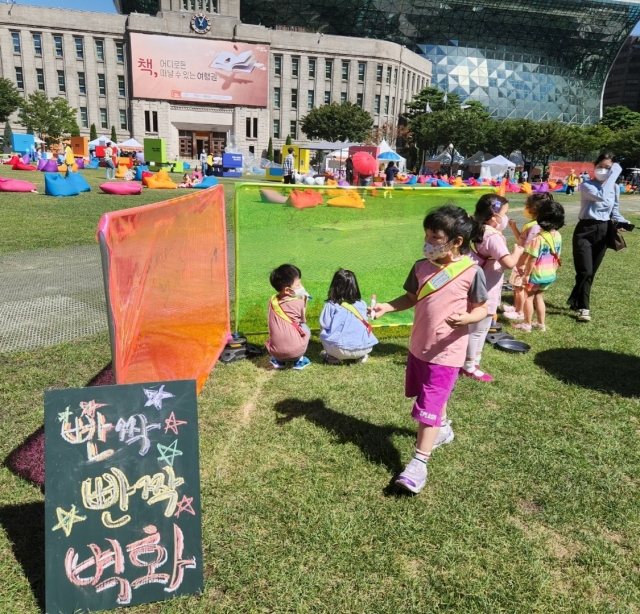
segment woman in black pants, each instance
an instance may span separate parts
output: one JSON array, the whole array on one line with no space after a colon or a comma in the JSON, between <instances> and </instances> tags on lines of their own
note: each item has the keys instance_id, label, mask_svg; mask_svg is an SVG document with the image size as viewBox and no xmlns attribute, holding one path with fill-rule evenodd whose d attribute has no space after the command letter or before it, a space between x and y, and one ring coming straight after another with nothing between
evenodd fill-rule
<instances>
[{"instance_id":1,"label":"woman in black pants","mask_svg":"<svg viewBox=\"0 0 640 614\"><path fill-rule=\"evenodd\" d=\"M599 156L595 162L595 179L587 180L580 185L581 201L579 220L573 235L573 254L576 277L575 286L567 302L571 309L578 312L577 321L586 322L591 321L590 306L590 296L593 280L607 250L607 239L608 223L610 219L619 222L628 222L619 214L619 189L616 182L622 171L621 166L614 162L614 155L606 153Z\"/></svg>"}]
</instances>

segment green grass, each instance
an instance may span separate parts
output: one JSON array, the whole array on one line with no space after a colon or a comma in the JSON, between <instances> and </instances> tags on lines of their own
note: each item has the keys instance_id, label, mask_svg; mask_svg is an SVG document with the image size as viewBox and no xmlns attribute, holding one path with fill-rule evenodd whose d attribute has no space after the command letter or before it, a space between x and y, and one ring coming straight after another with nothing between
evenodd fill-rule
<instances>
[{"instance_id":1,"label":"green grass","mask_svg":"<svg viewBox=\"0 0 640 614\"><path fill-rule=\"evenodd\" d=\"M640 341L636 273L640 267L640 238L627 234L629 250L608 253L593 289L593 323L580 326L563 306L572 282L571 253L566 249L559 281L547 291L549 332L523 336L534 348L528 355L516 356L486 348L483 367L497 378L492 386L461 379L449 404L456 440L433 455L427 489L418 497L395 496L388 487L393 475L411 457L416 429L403 390L407 337L382 340L367 365L323 366L319 360L320 345L314 340L308 353L314 364L302 372L271 372L266 357L215 368L199 399L205 589L202 595L128 609L134 614L293 612L460 613L632 613L640 610L640 507L637 500L640 481ZM106 334L58 346L0 357L0 399L5 417L0 428L0 454L4 457L43 421L42 389L82 385L111 358ZM35 613L41 590L42 493L2 467L0 471L0 575L0 611L9 614ZM572 227L562 231L569 246Z\"/></svg>"}]
</instances>

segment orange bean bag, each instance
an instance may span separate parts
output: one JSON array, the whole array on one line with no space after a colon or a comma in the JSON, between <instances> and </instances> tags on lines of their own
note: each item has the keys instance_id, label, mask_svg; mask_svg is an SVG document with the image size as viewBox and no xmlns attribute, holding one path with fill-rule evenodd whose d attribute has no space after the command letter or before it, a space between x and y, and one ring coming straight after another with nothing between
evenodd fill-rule
<instances>
[{"instance_id":1,"label":"orange bean bag","mask_svg":"<svg viewBox=\"0 0 640 614\"><path fill-rule=\"evenodd\" d=\"M532 188L531 184L527 182L523 182L520 189L520 193L531 194L532 192Z\"/></svg>"},{"instance_id":2,"label":"orange bean bag","mask_svg":"<svg viewBox=\"0 0 640 614\"><path fill-rule=\"evenodd\" d=\"M337 186L337 181L333 179L327 179L326 181L326 185L329 186Z\"/></svg>"},{"instance_id":3,"label":"orange bean bag","mask_svg":"<svg viewBox=\"0 0 640 614\"><path fill-rule=\"evenodd\" d=\"M133 164L133 159L129 157L118 157L117 162L118 166L125 166L128 168L132 168Z\"/></svg>"},{"instance_id":4,"label":"orange bean bag","mask_svg":"<svg viewBox=\"0 0 640 614\"><path fill-rule=\"evenodd\" d=\"M125 165L119 164L115 175L116 178L125 178L126 172L127 172L129 167Z\"/></svg>"},{"instance_id":5,"label":"orange bean bag","mask_svg":"<svg viewBox=\"0 0 640 614\"><path fill-rule=\"evenodd\" d=\"M335 207L351 208L364 209L365 207L364 203L362 199L359 194L355 191L349 191L344 194L338 197L330 199L327 204L330 206Z\"/></svg>"},{"instance_id":6,"label":"orange bean bag","mask_svg":"<svg viewBox=\"0 0 640 614\"><path fill-rule=\"evenodd\" d=\"M149 189L177 189L177 184L172 181L166 171L162 169L155 174L147 178L147 182L146 184ZM144 175L143 177L143 183L144 181Z\"/></svg>"},{"instance_id":7,"label":"orange bean bag","mask_svg":"<svg viewBox=\"0 0 640 614\"><path fill-rule=\"evenodd\" d=\"M63 164L58 166L58 172L62 173L66 173L69 167L65 164ZM77 172L78 170L78 166L75 162L72 166L72 172Z\"/></svg>"},{"instance_id":8,"label":"orange bean bag","mask_svg":"<svg viewBox=\"0 0 640 614\"><path fill-rule=\"evenodd\" d=\"M294 189L290 194L287 203L298 209L311 208L322 204L323 200L322 195L318 192L311 190L299 191L301 190Z\"/></svg>"}]
</instances>

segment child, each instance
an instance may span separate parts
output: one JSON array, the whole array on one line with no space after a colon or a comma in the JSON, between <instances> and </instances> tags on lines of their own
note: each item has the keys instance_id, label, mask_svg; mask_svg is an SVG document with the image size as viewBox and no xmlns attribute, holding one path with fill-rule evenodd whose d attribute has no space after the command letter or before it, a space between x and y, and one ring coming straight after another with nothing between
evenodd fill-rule
<instances>
[{"instance_id":1,"label":"child","mask_svg":"<svg viewBox=\"0 0 640 614\"><path fill-rule=\"evenodd\" d=\"M560 258L562 246L562 238L558 230L564 226L564 209L560 204L550 200L540 207L537 220L541 230L525 247L526 260L524 266L523 281L525 285L526 297L524 308L524 323L514 324L514 328L529 333L534 327L546 332L546 308L543 294L546 289L557 277L557 270L561 263ZM532 323L534 301L538 319L537 323Z\"/></svg>"},{"instance_id":2,"label":"child","mask_svg":"<svg viewBox=\"0 0 640 614\"><path fill-rule=\"evenodd\" d=\"M390 302L376 305L373 310L377 318L389 312L405 310L415 307L415 318L411 334L406 376L405 393L407 397L417 397L411 415L419 422L415 454L396 481L399 486L417 494L424 488L427 477L427 462L433 449L454 439L454 435L446 416L446 405L464 360L468 337L468 325L484 320L487 313L487 295L484 272L469 258L461 254L469 248L470 238L476 229L476 225L463 209L455 206L444 206L429 213L424 220L425 240L423 251L426 258L415 263L404 285L406 294Z\"/></svg>"},{"instance_id":3,"label":"child","mask_svg":"<svg viewBox=\"0 0 640 614\"><path fill-rule=\"evenodd\" d=\"M509 204L507 199L495 194L486 194L478 200L473 218L477 223L478 232L472 238L470 257L481 266L485 275L488 295L487 315L482 321L469 327L469 338L466 359L460 373L465 376L484 382L492 382L494 378L479 369L484 344L494 316L501 299L504 269L514 267L523 251L522 247L516 245L511 255L502 232L507 226Z\"/></svg>"},{"instance_id":4,"label":"child","mask_svg":"<svg viewBox=\"0 0 640 614\"><path fill-rule=\"evenodd\" d=\"M367 322L367 305L361 298L360 290L354 273L348 270L340 269L335 273L329 289L328 297L320 317L320 323L321 331L320 336L324 349L321 355L325 361L331 364L340 364L341 360L357 359L361 363L366 362L373 346L379 342L372 333L371 325Z\"/></svg>"},{"instance_id":5,"label":"child","mask_svg":"<svg viewBox=\"0 0 640 614\"><path fill-rule=\"evenodd\" d=\"M184 173L182 183L179 184L178 187L183 188L188 188L192 187L192 182L191 178L188 174Z\"/></svg>"},{"instance_id":6,"label":"child","mask_svg":"<svg viewBox=\"0 0 640 614\"><path fill-rule=\"evenodd\" d=\"M529 221L523 226L521 231L518 230L516 223L512 220L509 221L509 225L520 247L524 248L539 232L540 228L536 221L539 209L543 203L553 201L553 195L549 193L536 193L528 196L525 204L524 215ZM504 317L511 320L522 320L526 293L522 280L522 274L527 256L523 253L520 257L517 264L512 270L509 282L513 286L514 300L514 307L504 306Z\"/></svg>"},{"instance_id":7,"label":"child","mask_svg":"<svg viewBox=\"0 0 640 614\"><path fill-rule=\"evenodd\" d=\"M302 272L295 265L283 264L270 273L270 283L277 293L270 299L268 321L269 338L265 344L268 352L271 356L270 361L274 369L281 369L286 367L286 362L293 362L293 369L300 370L310 365L310 360L304 356L310 339L310 331L305 322L305 312L308 295L301 283Z\"/></svg>"}]
</instances>

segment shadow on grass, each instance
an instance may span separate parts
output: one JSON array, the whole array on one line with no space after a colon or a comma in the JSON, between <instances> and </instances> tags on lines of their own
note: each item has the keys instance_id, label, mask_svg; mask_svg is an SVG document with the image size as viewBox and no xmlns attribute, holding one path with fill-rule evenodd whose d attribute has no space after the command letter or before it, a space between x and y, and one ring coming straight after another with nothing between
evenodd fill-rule
<instances>
[{"instance_id":1,"label":"shadow on grass","mask_svg":"<svg viewBox=\"0 0 640 614\"><path fill-rule=\"evenodd\" d=\"M323 428L336 437L340 444L352 443L360 447L361 451L369 461L384 466L393 474L400 472L404 467L401 463L400 453L392 443L391 437L397 435L415 437L415 430L389 425L377 425L337 411L326 406L322 399L316 399L309 401L305 401L298 399L286 399L275 403L275 409L278 415L275 421L279 424L284 424L296 418L302 417L314 424Z\"/></svg>"},{"instance_id":2,"label":"shadow on grass","mask_svg":"<svg viewBox=\"0 0 640 614\"><path fill-rule=\"evenodd\" d=\"M640 358L636 356L616 353L608 351L579 348L563 349L559 348L538 352L535 358L535 363L554 377L566 383L573 384L586 388L627 397L640 397Z\"/></svg>"},{"instance_id":3,"label":"shadow on grass","mask_svg":"<svg viewBox=\"0 0 640 614\"><path fill-rule=\"evenodd\" d=\"M35 598L41 611L45 612L45 594L44 505L43 501L25 504L0 507L0 525L6 533L8 538L11 543L15 558L22 568L25 576L29 582Z\"/></svg>"}]
</instances>

